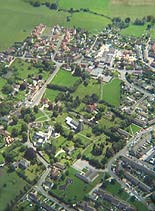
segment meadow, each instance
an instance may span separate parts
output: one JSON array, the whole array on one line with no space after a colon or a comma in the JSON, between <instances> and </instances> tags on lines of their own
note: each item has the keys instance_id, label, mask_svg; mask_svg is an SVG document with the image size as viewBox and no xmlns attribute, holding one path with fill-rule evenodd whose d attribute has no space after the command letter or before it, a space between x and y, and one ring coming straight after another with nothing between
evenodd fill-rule
<instances>
[{"instance_id":1,"label":"meadow","mask_svg":"<svg viewBox=\"0 0 155 211\"><path fill-rule=\"evenodd\" d=\"M101 175L96 178L92 183L88 184L76 177L75 174L78 172L75 169L71 168L69 168L68 175L65 179L66 180L62 180L60 179L57 183L57 188L52 190L51 192L55 195L59 197L65 201L65 202L74 203L74 202L81 201L84 197L86 195L90 192L101 179L102 176ZM72 180L72 184L69 184L66 189L67 190L62 190L58 188L66 183L67 178Z\"/></svg>"},{"instance_id":2,"label":"meadow","mask_svg":"<svg viewBox=\"0 0 155 211\"><path fill-rule=\"evenodd\" d=\"M8 173L8 169L5 167L0 169L0 210L5 210L7 206L11 201L15 200L15 198L19 195L22 190L23 192L24 187L26 184L26 182L17 175L16 172Z\"/></svg>"},{"instance_id":3,"label":"meadow","mask_svg":"<svg viewBox=\"0 0 155 211\"><path fill-rule=\"evenodd\" d=\"M0 50L3 50L7 48L17 41L22 41L25 37L29 35L33 28L37 25L41 23L51 26L57 24L69 27L75 26L84 28L92 32L96 32L103 29L111 21L107 18L102 16L92 14L85 12L76 13L72 15L70 22L67 22L67 16L70 16L70 13L63 11L51 10L45 6L41 6L36 8L32 6L28 3L23 0L6 0L4 1L0 0L0 25L1 29L0 38ZM134 19L137 17L141 17L149 15L154 15L154 0L152 4L148 3L149 4L140 3L139 4L140 0L133 0L126 1L122 3L122 1L106 0L58 0L58 7L62 9L68 9L72 8L76 9L85 8L89 8L91 11L103 14L109 17L123 17L121 18L130 17ZM139 1L139 2L134 4L133 2L136 2Z\"/></svg>"},{"instance_id":4,"label":"meadow","mask_svg":"<svg viewBox=\"0 0 155 211\"><path fill-rule=\"evenodd\" d=\"M60 86L71 87L75 84L74 83L80 78L72 76L71 72L66 71L64 70L60 70L57 74L52 81L52 85L53 84Z\"/></svg>"},{"instance_id":5,"label":"meadow","mask_svg":"<svg viewBox=\"0 0 155 211\"><path fill-rule=\"evenodd\" d=\"M110 82L104 86L103 87L103 97L102 99L108 103L116 107L119 107L120 103L120 87L121 81L118 79L116 78L114 79Z\"/></svg>"}]
</instances>

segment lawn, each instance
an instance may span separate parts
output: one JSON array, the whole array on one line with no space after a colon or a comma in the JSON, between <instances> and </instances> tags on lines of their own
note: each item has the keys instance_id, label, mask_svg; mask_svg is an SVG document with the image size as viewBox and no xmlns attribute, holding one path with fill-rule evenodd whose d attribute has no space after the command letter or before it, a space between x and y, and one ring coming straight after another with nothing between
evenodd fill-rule
<instances>
[{"instance_id":1,"label":"lawn","mask_svg":"<svg viewBox=\"0 0 155 211\"><path fill-rule=\"evenodd\" d=\"M123 35L134 36L139 37L143 35L141 34L144 34L146 29L146 25L140 26L134 25L130 25L130 26L122 30L121 33Z\"/></svg>"},{"instance_id":2,"label":"lawn","mask_svg":"<svg viewBox=\"0 0 155 211\"><path fill-rule=\"evenodd\" d=\"M71 72L63 70L60 70L54 78L51 83L59 86L72 87L74 84L79 78L72 75Z\"/></svg>"},{"instance_id":3,"label":"lawn","mask_svg":"<svg viewBox=\"0 0 155 211\"><path fill-rule=\"evenodd\" d=\"M112 80L107 84L103 86L103 100L112 105L116 107L119 107L120 103L120 96L121 88L120 84L121 86L121 81L118 79L116 78Z\"/></svg>"},{"instance_id":4,"label":"lawn","mask_svg":"<svg viewBox=\"0 0 155 211\"><path fill-rule=\"evenodd\" d=\"M45 98L46 98L53 102L59 93L59 91L51 89L48 89L47 87L45 94Z\"/></svg>"},{"instance_id":5,"label":"lawn","mask_svg":"<svg viewBox=\"0 0 155 211\"><path fill-rule=\"evenodd\" d=\"M99 98L100 94L100 84L95 80L91 79L88 85L86 86L85 86L81 83L77 89L73 94L73 96L79 96L81 98L85 97L87 95L91 95L95 93Z\"/></svg>"},{"instance_id":6,"label":"lawn","mask_svg":"<svg viewBox=\"0 0 155 211\"><path fill-rule=\"evenodd\" d=\"M102 176L101 175L93 182L89 184L86 183L81 180L74 175L78 172L75 169L71 168L69 168L69 174L65 179L65 181L62 181L61 178L58 184L57 183L57 188L52 190L52 192L55 196L56 195L65 201L68 202L74 203L83 199L91 190L94 187L100 182ZM63 191L58 189L62 185L64 185L67 178L70 178L72 180L72 184L69 184L66 189L66 190Z\"/></svg>"},{"instance_id":7,"label":"lawn","mask_svg":"<svg viewBox=\"0 0 155 211\"><path fill-rule=\"evenodd\" d=\"M132 123L126 130L132 135L136 134L135 133L140 131L141 127L139 127L139 126Z\"/></svg>"},{"instance_id":8,"label":"lawn","mask_svg":"<svg viewBox=\"0 0 155 211\"><path fill-rule=\"evenodd\" d=\"M20 193L21 190L22 192L24 187L27 183L16 174L16 172L8 173L8 168L6 167L0 169L0 210L5 210L6 207L11 201L16 199L16 198Z\"/></svg>"}]
</instances>

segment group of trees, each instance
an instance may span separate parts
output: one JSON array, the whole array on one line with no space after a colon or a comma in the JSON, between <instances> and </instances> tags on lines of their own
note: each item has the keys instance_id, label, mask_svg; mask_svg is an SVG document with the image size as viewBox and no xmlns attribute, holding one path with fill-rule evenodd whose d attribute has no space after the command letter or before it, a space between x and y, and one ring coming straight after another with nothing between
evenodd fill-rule
<instances>
[{"instance_id":1,"label":"group of trees","mask_svg":"<svg viewBox=\"0 0 155 211\"><path fill-rule=\"evenodd\" d=\"M76 81L73 86L70 87L62 86L55 84L49 84L46 86L50 89L56 90L64 92L68 92L67 91L71 93L75 92L79 85L80 85L81 81L80 79Z\"/></svg>"},{"instance_id":2,"label":"group of trees","mask_svg":"<svg viewBox=\"0 0 155 211\"><path fill-rule=\"evenodd\" d=\"M39 6L44 5L50 9L55 10L59 9L58 8L57 3L51 3L50 1L46 0L25 0L25 1L30 3L32 6L37 7L41 7Z\"/></svg>"}]
</instances>

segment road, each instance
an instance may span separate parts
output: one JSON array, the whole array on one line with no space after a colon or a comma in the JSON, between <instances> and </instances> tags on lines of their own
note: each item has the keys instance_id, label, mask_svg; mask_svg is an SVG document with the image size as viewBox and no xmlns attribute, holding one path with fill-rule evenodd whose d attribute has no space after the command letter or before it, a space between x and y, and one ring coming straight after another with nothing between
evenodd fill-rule
<instances>
[{"instance_id":1,"label":"road","mask_svg":"<svg viewBox=\"0 0 155 211\"><path fill-rule=\"evenodd\" d=\"M141 88L132 83L129 83L126 78L126 73L130 71L122 70L117 69L117 70L120 74L120 79L125 82L126 86L127 84L128 86L133 88L137 90L146 96L152 97L152 94ZM132 71L133 73L133 70Z\"/></svg>"},{"instance_id":2,"label":"road","mask_svg":"<svg viewBox=\"0 0 155 211\"><path fill-rule=\"evenodd\" d=\"M112 167L115 161L122 155L126 155L128 150L128 147L133 143L135 143L140 140L140 138L143 134L147 133L153 129L155 127L153 126L150 127L145 130L139 132L136 136L131 138L124 148L117 153L117 154L113 156L111 160L108 162L107 167L108 173L122 186L120 187L127 188L126 184L112 171ZM146 205L147 205L147 204L144 198L140 196L137 192L134 192L136 191L132 189L132 191L130 188L130 192L134 194L140 201Z\"/></svg>"},{"instance_id":3,"label":"road","mask_svg":"<svg viewBox=\"0 0 155 211\"><path fill-rule=\"evenodd\" d=\"M45 92L47 86L53 79L58 72L62 64L57 63L56 65L56 69L54 71L47 80L44 84L33 97L31 100L32 101L28 103L29 108L30 107L34 107L35 105L39 105L40 102Z\"/></svg>"}]
</instances>

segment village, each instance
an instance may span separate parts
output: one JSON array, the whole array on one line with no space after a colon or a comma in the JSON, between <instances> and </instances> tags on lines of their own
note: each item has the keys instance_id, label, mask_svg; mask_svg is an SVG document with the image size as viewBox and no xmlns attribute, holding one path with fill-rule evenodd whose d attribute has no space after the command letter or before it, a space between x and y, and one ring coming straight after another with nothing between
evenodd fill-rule
<instances>
[{"instance_id":1,"label":"village","mask_svg":"<svg viewBox=\"0 0 155 211\"><path fill-rule=\"evenodd\" d=\"M29 36L22 42L17 42L10 48L0 54L0 61L3 85L0 89L0 144L1 148L0 163L1 168L6 168L10 171L17 174L24 181L26 194L23 190L22 203L17 204L18 209L25 203L29 206L38 206L43 210L79 210L92 211L105 209L110 210L136 210L135 206L143 206L148 210L155 210L151 199L155 189L154 179L155 175L155 126L155 64L155 43L147 36L140 39L133 37L127 39L116 32L115 28L108 28L97 34L93 35L82 29L70 29L57 25L51 28L41 24L36 26ZM9 99L13 99L12 104Z\"/></svg>"}]
</instances>

